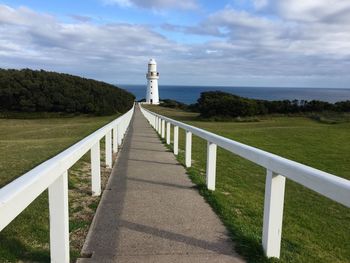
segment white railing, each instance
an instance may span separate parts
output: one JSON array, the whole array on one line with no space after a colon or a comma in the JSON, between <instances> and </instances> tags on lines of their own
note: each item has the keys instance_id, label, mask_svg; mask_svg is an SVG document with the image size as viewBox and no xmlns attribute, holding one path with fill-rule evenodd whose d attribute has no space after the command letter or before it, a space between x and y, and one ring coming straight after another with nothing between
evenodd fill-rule
<instances>
[{"instance_id":1,"label":"white railing","mask_svg":"<svg viewBox=\"0 0 350 263\"><path fill-rule=\"evenodd\" d=\"M266 178L262 239L262 246L267 257L280 257L280 249L282 229L285 183L286 178L290 179L320 194L348 207L350 207L350 181L282 157L238 142L169 118L159 115L141 107L140 105L141 110L145 117L161 136L163 139L165 136L165 123L167 123L166 128L166 143L170 145L170 137L171 129L170 125L174 126L174 140L173 150L175 155L178 155L179 127L185 130L186 134L185 153L185 163L186 167L191 167L191 156L192 134L193 134L207 141L207 153L206 182L208 190L215 190L216 172L216 154L217 146L221 147L227 150L259 165L267 169Z\"/></svg>"},{"instance_id":2,"label":"white railing","mask_svg":"<svg viewBox=\"0 0 350 263\"><path fill-rule=\"evenodd\" d=\"M31 203L47 188L49 192L50 241L50 250L51 262L65 263L69 263L69 235L68 194L68 169L74 165L82 156L90 150L91 152L91 176L92 194L96 196L101 194L100 152L100 140L105 136L105 161L107 167L112 167L112 153L118 151L118 145L120 145L130 123L134 110L134 106L128 112L83 139L54 157L44 162L0 189L0 231L5 227Z\"/></svg>"}]
</instances>

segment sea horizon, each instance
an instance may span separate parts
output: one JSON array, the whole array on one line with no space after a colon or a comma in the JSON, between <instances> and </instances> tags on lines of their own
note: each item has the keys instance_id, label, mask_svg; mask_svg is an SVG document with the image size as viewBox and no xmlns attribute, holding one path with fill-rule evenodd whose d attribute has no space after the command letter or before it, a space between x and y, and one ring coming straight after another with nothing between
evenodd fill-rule
<instances>
[{"instance_id":1,"label":"sea horizon","mask_svg":"<svg viewBox=\"0 0 350 263\"><path fill-rule=\"evenodd\" d=\"M191 85L159 85L159 89L160 99L172 99L183 103L190 104L195 103L198 99L201 92L218 90L221 91L252 99L275 100L308 100L306 101L317 100L326 101L332 103L340 101L350 100L350 88L337 88L315 87L275 87L239 86L213 86ZM125 89L134 94L137 100L145 99L146 89L146 84L114 84L117 86Z\"/></svg>"}]
</instances>

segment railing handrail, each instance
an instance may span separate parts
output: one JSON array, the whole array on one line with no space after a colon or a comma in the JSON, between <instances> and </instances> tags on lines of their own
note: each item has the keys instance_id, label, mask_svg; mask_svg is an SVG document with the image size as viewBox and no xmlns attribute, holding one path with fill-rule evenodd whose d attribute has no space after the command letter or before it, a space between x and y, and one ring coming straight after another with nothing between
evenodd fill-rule
<instances>
[{"instance_id":1,"label":"railing handrail","mask_svg":"<svg viewBox=\"0 0 350 263\"><path fill-rule=\"evenodd\" d=\"M216 169L217 145L254 163L266 168L266 177L264 203L263 228L262 233L262 246L267 257L280 257L281 240L283 219L283 214L285 187L286 178L290 179L322 195L350 208L350 181L334 175L282 157L254 147L244 144L187 124L172 119L143 108L139 105L141 111L158 133L164 138L166 129L166 143L170 144L171 125L174 125L174 154L178 155L179 127L185 130L185 167L191 167L192 135L193 134L207 141L206 183L208 190L215 190L216 178Z\"/></svg>"},{"instance_id":2,"label":"railing handrail","mask_svg":"<svg viewBox=\"0 0 350 263\"><path fill-rule=\"evenodd\" d=\"M132 117L135 104L129 111L112 121L53 157L45 161L11 182L0 189L0 231L5 227L31 203L45 190L49 188L50 220L50 235L51 261L56 262L69 262L68 217L67 171L86 153L91 150L92 190L93 195L99 195L101 185L100 180L100 140L106 135L106 165L110 167L112 164L112 152L116 152L119 143L120 146L123 135L126 131ZM51 214L59 216L59 219L52 218ZM112 141L112 130L113 132L113 144ZM52 188L51 193L50 197L50 188Z\"/></svg>"},{"instance_id":3,"label":"railing handrail","mask_svg":"<svg viewBox=\"0 0 350 263\"><path fill-rule=\"evenodd\" d=\"M227 150L276 173L283 175L292 180L333 200L342 204L350 208L350 181L346 179L337 176L300 163L288 159L266 151L241 143L213 133L158 114L144 108L140 104L141 109L146 111L153 115L163 119L168 122L183 129L191 132L195 135L210 142L214 143ZM325 183L327 187L323 187Z\"/></svg>"},{"instance_id":4,"label":"railing handrail","mask_svg":"<svg viewBox=\"0 0 350 263\"><path fill-rule=\"evenodd\" d=\"M76 163L83 155L89 151L94 143L104 137L106 133L112 129L117 125L124 119L127 114L133 110L133 108L128 111L128 112L102 127L97 130L69 147L51 158L38 165L29 171L25 173L8 184L0 188L0 211L3 204L4 204L15 195L22 190L36 182L38 178L42 175L46 175L55 169L58 169L59 171L55 170L54 173L55 174L53 180L60 175L63 171L68 169ZM0 225L0 230L2 229Z\"/></svg>"}]
</instances>

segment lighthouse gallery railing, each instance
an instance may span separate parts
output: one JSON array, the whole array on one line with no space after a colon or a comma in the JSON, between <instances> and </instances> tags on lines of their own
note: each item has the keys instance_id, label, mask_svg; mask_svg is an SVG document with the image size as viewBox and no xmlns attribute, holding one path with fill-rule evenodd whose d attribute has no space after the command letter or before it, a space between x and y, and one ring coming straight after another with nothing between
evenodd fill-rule
<instances>
[{"instance_id":1,"label":"lighthouse gallery railing","mask_svg":"<svg viewBox=\"0 0 350 263\"><path fill-rule=\"evenodd\" d=\"M173 150L175 155L178 155L179 127L185 130L186 134L185 151L185 166L190 168L191 164L192 133L193 134L207 141L206 183L209 190L215 190L216 172L216 156L217 146L224 148L230 152L238 155L267 169L266 178L262 238L263 249L267 257L275 257L279 258L280 252L285 185L286 178L290 179L322 195L350 208L350 181L305 165L298 163L268 152L252 147L184 123L166 117L155 113L141 107L140 105L141 110L145 117L161 136L164 139L166 129L166 143L170 144L171 125L174 126Z\"/></svg>"},{"instance_id":2,"label":"lighthouse gallery railing","mask_svg":"<svg viewBox=\"0 0 350 263\"><path fill-rule=\"evenodd\" d=\"M134 107L126 113L83 139L52 158L44 162L0 189L0 231L5 227L31 203L45 190L48 189L49 195L50 235L50 248L51 262L69 263L69 229L68 222L69 218L68 213L68 169L74 165L82 156L90 150L91 152L91 175L92 195L101 195L100 153L100 140L105 136L105 151L106 167L112 167L112 153L117 151L128 127L134 111Z\"/></svg>"}]
</instances>

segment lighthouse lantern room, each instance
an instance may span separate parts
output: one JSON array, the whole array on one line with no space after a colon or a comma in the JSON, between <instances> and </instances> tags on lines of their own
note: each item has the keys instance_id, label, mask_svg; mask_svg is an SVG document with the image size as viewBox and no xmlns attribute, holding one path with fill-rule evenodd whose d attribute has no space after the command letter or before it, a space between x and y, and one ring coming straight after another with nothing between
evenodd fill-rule
<instances>
[{"instance_id":1,"label":"lighthouse lantern room","mask_svg":"<svg viewBox=\"0 0 350 263\"><path fill-rule=\"evenodd\" d=\"M159 97L158 86L159 72L157 72L157 65L155 60L154 59L150 59L148 63L148 71L146 75L147 81L147 82L146 103L151 104L159 104Z\"/></svg>"}]
</instances>

